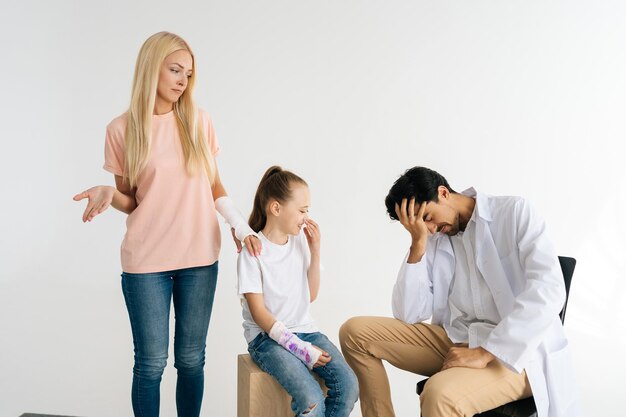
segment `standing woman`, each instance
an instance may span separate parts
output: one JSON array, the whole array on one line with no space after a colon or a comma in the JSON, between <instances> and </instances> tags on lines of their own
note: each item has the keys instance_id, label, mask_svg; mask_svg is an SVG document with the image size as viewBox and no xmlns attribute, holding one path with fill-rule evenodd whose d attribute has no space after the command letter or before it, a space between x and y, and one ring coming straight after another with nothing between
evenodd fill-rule
<instances>
[{"instance_id":1,"label":"standing woman","mask_svg":"<svg viewBox=\"0 0 626 417\"><path fill-rule=\"evenodd\" d=\"M215 159L220 149L209 115L195 106L192 96L195 79L194 56L187 43L176 34L160 32L145 40L137 59L129 110L113 120L107 127L104 168L115 176L116 187L96 186L75 196L73 200L89 199L82 221L90 221L111 206L128 214L126 235L121 247L122 275L122 288L129 315L135 351L132 390L132 403L135 416L159 416L160 382L167 360L169 337L169 313L172 300L175 308L174 365L177 370L176 402L179 416L199 416L204 388L204 371L206 339L216 285L220 244L220 232L216 214L217 209L232 227L238 248L243 240L251 255L260 255L261 243L227 195L221 182Z\"/></svg>"}]
</instances>

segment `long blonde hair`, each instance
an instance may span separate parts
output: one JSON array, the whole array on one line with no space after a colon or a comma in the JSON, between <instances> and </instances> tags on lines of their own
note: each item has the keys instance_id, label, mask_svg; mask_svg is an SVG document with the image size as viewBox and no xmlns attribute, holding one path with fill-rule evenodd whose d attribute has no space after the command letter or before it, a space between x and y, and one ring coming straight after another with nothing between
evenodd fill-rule
<instances>
[{"instance_id":1,"label":"long blonde hair","mask_svg":"<svg viewBox=\"0 0 626 417\"><path fill-rule=\"evenodd\" d=\"M195 59L190 47L181 37L169 32L159 32L149 37L141 47L136 63L130 105L127 115L125 138L124 178L132 187L136 187L138 177L146 164L150 153L152 132L152 119L160 72L163 62L168 55L179 50L187 50L192 55L192 72L185 90L173 108L177 121L187 172L192 176L200 166L205 172L212 186L215 178L215 160L209 149L206 134L203 129L192 94L195 82Z\"/></svg>"}]
</instances>

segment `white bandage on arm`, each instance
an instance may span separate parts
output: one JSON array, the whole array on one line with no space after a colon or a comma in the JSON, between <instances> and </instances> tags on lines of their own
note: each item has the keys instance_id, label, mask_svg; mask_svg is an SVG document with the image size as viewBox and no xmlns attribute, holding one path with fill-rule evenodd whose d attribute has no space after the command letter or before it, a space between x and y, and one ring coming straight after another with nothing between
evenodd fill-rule
<instances>
[{"instance_id":1,"label":"white bandage on arm","mask_svg":"<svg viewBox=\"0 0 626 417\"><path fill-rule=\"evenodd\" d=\"M235 235L238 240L243 241L248 236L252 235L257 236L257 235L250 227L244 218L238 210L231 199L227 196L222 196L215 201L216 210L221 214L229 225L235 229Z\"/></svg>"},{"instance_id":2,"label":"white bandage on arm","mask_svg":"<svg viewBox=\"0 0 626 417\"><path fill-rule=\"evenodd\" d=\"M270 330L269 335L271 338L290 352L299 359L310 369L312 369L314 365L322 354L320 350L316 349L310 342L303 341L290 331L288 329L282 322L276 321Z\"/></svg>"}]
</instances>

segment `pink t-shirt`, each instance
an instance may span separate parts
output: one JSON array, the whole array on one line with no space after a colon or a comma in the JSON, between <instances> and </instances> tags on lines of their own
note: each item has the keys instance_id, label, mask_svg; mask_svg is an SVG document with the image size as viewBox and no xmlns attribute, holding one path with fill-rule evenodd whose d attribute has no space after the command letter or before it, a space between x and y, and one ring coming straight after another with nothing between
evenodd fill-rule
<instances>
[{"instance_id":1,"label":"pink t-shirt","mask_svg":"<svg viewBox=\"0 0 626 417\"><path fill-rule=\"evenodd\" d=\"M152 139L151 150L146 166L139 175L136 194L137 207L127 218L127 231L121 246L121 261L123 271L129 273L159 272L213 264L218 258L220 247L220 233L210 183L203 169L198 169L194 177L187 174L176 118L173 111L162 115L154 115L152 119ZM107 127L105 146L105 160L104 169L120 177L123 173L125 144L124 140L127 116L124 114L114 119ZM217 155L220 149L209 115L201 109L200 117L212 154Z\"/></svg>"}]
</instances>

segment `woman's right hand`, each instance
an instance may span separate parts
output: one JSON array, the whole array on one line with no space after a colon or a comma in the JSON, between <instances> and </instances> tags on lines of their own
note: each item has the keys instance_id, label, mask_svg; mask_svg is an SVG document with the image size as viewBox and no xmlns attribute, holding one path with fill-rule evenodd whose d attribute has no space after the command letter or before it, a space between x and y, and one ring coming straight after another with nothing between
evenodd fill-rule
<instances>
[{"instance_id":1,"label":"woman's right hand","mask_svg":"<svg viewBox=\"0 0 626 417\"><path fill-rule=\"evenodd\" d=\"M95 186L78 194L73 197L73 201L80 201L86 198L88 199L88 203L82 217L83 222L91 221L95 216L103 212L111 205L116 189L111 186Z\"/></svg>"}]
</instances>

